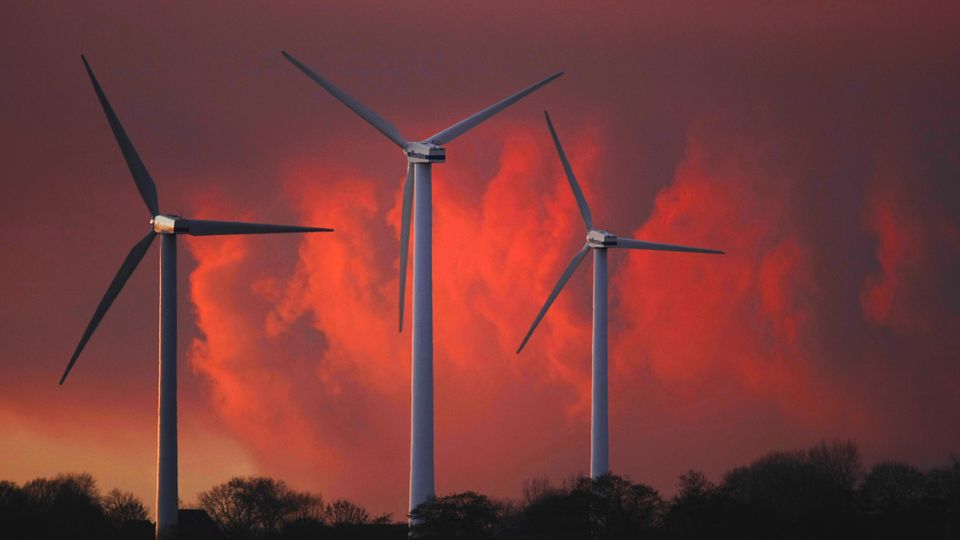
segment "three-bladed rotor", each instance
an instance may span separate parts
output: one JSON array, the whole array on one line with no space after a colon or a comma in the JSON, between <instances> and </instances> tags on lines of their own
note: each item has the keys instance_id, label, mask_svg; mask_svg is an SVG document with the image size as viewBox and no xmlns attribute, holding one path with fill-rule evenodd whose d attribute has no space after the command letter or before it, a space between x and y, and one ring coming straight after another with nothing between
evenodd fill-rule
<instances>
[{"instance_id":1,"label":"three-bladed rotor","mask_svg":"<svg viewBox=\"0 0 960 540\"><path fill-rule=\"evenodd\" d=\"M109 102L85 57L81 56L85 67L106 117L123 155L140 195L152 217L150 221L151 229L130 251L113 279L86 328L59 382L63 384L93 333L127 281L143 258L157 234L184 234L196 236L283 233L329 232L334 229L298 226L188 219L160 212L156 186Z\"/></svg>"},{"instance_id":2,"label":"three-bladed rotor","mask_svg":"<svg viewBox=\"0 0 960 540\"><path fill-rule=\"evenodd\" d=\"M693 247L644 241L629 238L619 237L605 230L593 228L592 214L552 123L549 113L545 111L546 122L570 186L587 230L586 241L568 265L548 297L516 352L520 353L560 292L584 258L591 249L605 249L618 248L716 254L723 254L723 251Z\"/></svg>"},{"instance_id":3,"label":"three-bladed rotor","mask_svg":"<svg viewBox=\"0 0 960 540\"><path fill-rule=\"evenodd\" d=\"M344 91L285 51L281 51L283 56L337 99L374 127L403 150L408 162L407 171L403 188L401 231L400 275L399 292L399 329L402 333L403 322L408 251L415 178L414 163L443 163L446 155L444 146L499 112L562 75L563 71L556 73L511 95L431 136L419 141L410 141L404 138L391 123L349 95Z\"/></svg>"}]
</instances>

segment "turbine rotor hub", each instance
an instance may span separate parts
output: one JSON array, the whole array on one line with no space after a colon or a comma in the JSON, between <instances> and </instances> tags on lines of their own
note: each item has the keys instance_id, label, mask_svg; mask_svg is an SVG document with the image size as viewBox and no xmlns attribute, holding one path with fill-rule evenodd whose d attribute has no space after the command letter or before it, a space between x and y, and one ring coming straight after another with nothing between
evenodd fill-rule
<instances>
[{"instance_id":1,"label":"turbine rotor hub","mask_svg":"<svg viewBox=\"0 0 960 540\"><path fill-rule=\"evenodd\" d=\"M613 234L603 230L589 230L586 236L586 240L589 245L594 248L607 248L617 245L617 237Z\"/></svg>"},{"instance_id":2,"label":"turbine rotor hub","mask_svg":"<svg viewBox=\"0 0 960 540\"><path fill-rule=\"evenodd\" d=\"M177 215L165 215L161 214L154 217L150 222L155 233L162 234L176 234L188 232L188 221Z\"/></svg>"}]
</instances>

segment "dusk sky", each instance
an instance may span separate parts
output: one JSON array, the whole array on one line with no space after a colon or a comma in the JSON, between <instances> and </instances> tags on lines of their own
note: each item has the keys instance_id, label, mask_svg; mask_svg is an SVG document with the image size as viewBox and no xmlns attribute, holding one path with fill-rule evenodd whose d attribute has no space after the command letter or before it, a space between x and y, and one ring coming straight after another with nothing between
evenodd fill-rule
<instances>
[{"instance_id":1,"label":"dusk sky","mask_svg":"<svg viewBox=\"0 0 960 540\"><path fill-rule=\"evenodd\" d=\"M332 235L189 239L180 241L180 498L190 505L198 492L237 475L265 475L401 517L406 507L409 467L410 332L397 333L400 201L405 162L397 148L282 58L285 49L394 123L407 138L423 138L558 70L567 74L447 146L447 163L433 168L437 492L473 489L498 497L520 497L522 480L546 475L556 482L589 470L591 265L582 264L520 356L514 352L563 269L583 241L583 225L542 117L549 110L598 225L623 236L727 250L723 257L641 251L610 253L610 457L613 470L672 495L679 474L696 467L712 479L771 450L801 448L825 439L855 439L867 464L890 458L933 467L960 450L960 9L955 2L795 2L784 8L769 2L513 2L469 3L240 3L6 2L0 9L0 210L6 231L0 243L0 478L19 482L63 472L91 472L104 488L130 489L153 508L156 466L158 245L153 247L106 317L63 387L56 384L99 300L130 247L147 232L149 219L82 66L84 53L158 186L162 210L187 216L334 227Z\"/></svg>"}]
</instances>

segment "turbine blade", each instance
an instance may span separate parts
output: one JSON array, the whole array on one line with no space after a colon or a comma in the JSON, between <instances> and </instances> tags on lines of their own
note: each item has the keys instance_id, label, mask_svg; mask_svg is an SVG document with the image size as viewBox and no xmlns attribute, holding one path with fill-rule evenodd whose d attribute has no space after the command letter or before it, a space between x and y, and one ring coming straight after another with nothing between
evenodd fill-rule
<instances>
[{"instance_id":1,"label":"turbine blade","mask_svg":"<svg viewBox=\"0 0 960 540\"><path fill-rule=\"evenodd\" d=\"M281 51L283 56L313 80L320 85L336 98L400 147L405 149L408 143L392 124L367 107L350 96L344 91L302 63L285 51Z\"/></svg>"},{"instance_id":2,"label":"turbine blade","mask_svg":"<svg viewBox=\"0 0 960 540\"><path fill-rule=\"evenodd\" d=\"M288 233L331 232L334 229L289 225L282 225L224 221L199 220L185 219L186 233L193 236L229 235Z\"/></svg>"},{"instance_id":3,"label":"turbine blade","mask_svg":"<svg viewBox=\"0 0 960 540\"><path fill-rule=\"evenodd\" d=\"M567 267L535 319L531 327L516 352L519 354L522 350L554 301L563 287L586 255L590 248L588 244L584 244L583 248L575 255Z\"/></svg>"},{"instance_id":4,"label":"turbine blade","mask_svg":"<svg viewBox=\"0 0 960 540\"><path fill-rule=\"evenodd\" d=\"M88 324L59 382L62 386L86 344L125 284L149 248L156 234L152 230L141 240L133 246L108 288L95 311L94 315Z\"/></svg>"},{"instance_id":5,"label":"turbine blade","mask_svg":"<svg viewBox=\"0 0 960 540\"><path fill-rule=\"evenodd\" d=\"M631 249L650 250L685 252L716 254L724 254L724 251L702 248L643 241L639 240L618 237L616 241L616 247Z\"/></svg>"},{"instance_id":6,"label":"turbine blade","mask_svg":"<svg viewBox=\"0 0 960 540\"><path fill-rule=\"evenodd\" d=\"M579 208L588 230L592 229L592 215L583 193L580 188L576 179L574 173L560 142L555 130L548 112L545 111L546 121L559 156L566 174L567 179L576 199Z\"/></svg>"},{"instance_id":7,"label":"turbine blade","mask_svg":"<svg viewBox=\"0 0 960 540\"><path fill-rule=\"evenodd\" d=\"M402 215L400 246L399 321L399 331L402 332L405 301L405 289L407 269L412 206L414 191L414 165L408 162L407 172L403 190Z\"/></svg>"},{"instance_id":8,"label":"turbine blade","mask_svg":"<svg viewBox=\"0 0 960 540\"><path fill-rule=\"evenodd\" d=\"M155 184L120 122L97 80L85 56L80 55L98 98L140 194L150 212L152 217L159 214L158 198Z\"/></svg>"},{"instance_id":9,"label":"turbine blade","mask_svg":"<svg viewBox=\"0 0 960 540\"><path fill-rule=\"evenodd\" d=\"M562 72L558 72L545 79L522 90L455 124L435 134L427 139L427 141L437 145L443 145L448 143L476 126L482 122L536 90L564 74Z\"/></svg>"}]
</instances>

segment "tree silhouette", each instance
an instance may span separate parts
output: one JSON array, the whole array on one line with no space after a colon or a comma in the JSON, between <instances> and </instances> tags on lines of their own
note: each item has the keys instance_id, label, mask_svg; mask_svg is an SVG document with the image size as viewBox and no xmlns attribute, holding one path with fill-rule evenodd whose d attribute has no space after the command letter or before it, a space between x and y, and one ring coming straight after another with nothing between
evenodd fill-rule
<instances>
[{"instance_id":1,"label":"tree silhouette","mask_svg":"<svg viewBox=\"0 0 960 540\"><path fill-rule=\"evenodd\" d=\"M319 515L317 508L322 508L322 500L316 495L298 493L288 488L284 482L265 477L235 477L227 482L216 486L198 496L200 506L232 538L251 538L256 536L273 535L277 534L283 526L306 517Z\"/></svg>"},{"instance_id":2,"label":"tree silhouette","mask_svg":"<svg viewBox=\"0 0 960 540\"><path fill-rule=\"evenodd\" d=\"M914 526L920 516L922 503L925 497L925 475L917 469L907 464L895 462L885 462L876 465L867 473L858 493L858 503L863 517L869 524L868 528L875 538L896 538L908 536L915 531Z\"/></svg>"},{"instance_id":3,"label":"tree silhouette","mask_svg":"<svg viewBox=\"0 0 960 540\"><path fill-rule=\"evenodd\" d=\"M960 460L953 456L951 466L932 469L925 474L923 508L922 518L927 526L925 530L930 538L954 539L960 537Z\"/></svg>"},{"instance_id":4,"label":"tree silhouette","mask_svg":"<svg viewBox=\"0 0 960 540\"><path fill-rule=\"evenodd\" d=\"M500 516L497 505L486 496L470 491L440 497L433 497L416 507L410 514L412 524L410 537L424 540L433 539L482 540L495 539Z\"/></svg>"},{"instance_id":5,"label":"tree silhouette","mask_svg":"<svg viewBox=\"0 0 960 540\"><path fill-rule=\"evenodd\" d=\"M88 474L62 474L52 479L41 478L30 481L23 486L22 491L25 495L35 531L33 536L55 538L77 537L88 538L109 538L113 533L112 525L100 505L100 498L94 479Z\"/></svg>"},{"instance_id":6,"label":"tree silhouette","mask_svg":"<svg viewBox=\"0 0 960 540\"><path fill-rule=\"evenodd\" d=\"M390 523L389 514L372 520L364 508L340 498L326 505L319 495L291 490L281 481L263 477L235 478L199 495L202 509L180 511L181 539L280 540L403 540L409 536L422 539L591 540L622 538L690 539L714 538L806 540L867 538L877 540L898 538L944 540L960 539L960 462L954 457L948 465L925 471L901 462L880 462L864 474L856 445L848 442L824 442L804 450L767 453L749 464L726 472L719 483L710 482L702 472L690 471L680 476L677 495L665 502L653 488L612 473L594 479L575 476L556 488L544 477L523 483L523 498L517 502L496 501L471 491L431 499L410 513L415 525ZM114 490L101 497L92 477L84 473L31 480L22 486L0 480L0 538L42 540L93 538L100 540L152 540L153 529L142 503L129 492Z\"/></svg>"},{"instance_id":7,"label":"tree silhouette","mask_svg":"<svg viewBox=\"0 0 960 540\"><path fill-rule=\"evenodd\" d=\"M327 521L333 526L342 525L355 525L368 523L370 519L368 512L363 508L345 499L337 499L328 505L326 512Z\"/></svg>"},{"instance_id":8,"label":"tree silhouette","mask_svg":"<svg viewBox=\"0 0 960 540\"><path fill-rule=\"evenodd\" d=\"M520 538L528 538L532 540L548 539L565 540L580 540L588 537L590 531L589 512L584 501L580 498L572 496L570 487L553 487L544 477L524 484L525 505L515 517L517 534Z\"/></svg>"},{"instance_id":9,"label":"tree silhouette","mask_svg":"<svg viewBox=\"0 0 960 540\"><path fill-rule=\"evenodd\" d=\"M148 519L148 514L146 509L142 502L136 496L129 492L122 491L118 489L113 489L102 499L101 504L106 515L118 528L128 521L140 521Z\"/></svg>"},{"instance_id":10,"label":"tree silhouette","mask_svg":"<svg viewBox=\"0 0 960 540\"><path fill-rule=\"evenodd\" d=\"M662 500L657 491L647 485L630 483L629 478L609 473L592 479L583 477L578 480L571 494L574 499L581 502L587 509L587 518L590 526L589 538L598 539L613 539L633 537L653 529L657 525L662 509Z\"/></svg>"},{"instance_id":11,"label":"tree silhouette","mask_svg":"<svg viewBox=\"0 0 960 540\"><path fill-rule=\"evenodd\" d=\"M14 482L2 481L0 485L0 536L15 538L28 538L32 528L30 505L26 494Z\"/></svg>"},{"instance_id":12,"label":"tree silhouette","mask_svg":"<svg viewBox=\"0 0 960 540\"><path fill-rule=\"evenodd\" d=\"M916 505L923 499L925 484L924 474L914 467L904 463L896 462L884 462L873 466L865 477L860 490L861 502L868 513L875 514L893 511L899 511Z\"/></svg>"},{"instance_id":13,"label":"tree silhouette","mask_svg":"<svg viewBox=\"0 0 960 540\"><path fill-rule=\"evenodd\" d=\"M525 505L513 512L510 533L519 538L530 539L582 539L635 538L650 534L658 527L665 507L664 502L657 491L647 485L631 483L628 477L607 474L596 478L579 477L560 488L553 487L546 479L540 478L523 483Z\"/></svg>"},{"instance_id":14,"label":"tree silhouette","mask_svg":"<svg viewBox=\"0 0 960 540\"><path fill-rule=\"evenodd\" d=\"M529 504L543 496L552 489L549 478L545 476L541 476L535 478L522 480L521 489L524 503Z\"/></svg>"},{"instance_id":15,"label":"tree silhouette","mask_svg":"<svg viewBox=\"0 0 960 540\"><path fill-rule=\"evenodd\" d=\"M690 470L679 477L678 492L669 504L662 521L664 531L672 538L701 538L716 537L718 531L724 530L724 511L726 506L718 488L700 471Z\"/></svg>"},{"instance_id":16,"label":"tree silhouette","mask_svg":"<svg viewBox=\"0 0 960 540\"><path fill-rule=\"evenodd\" d=\"M770 453L747 466L734 469L725 475L720 493L745 517L750 519L758 527L753 532L760 535L769 534L779 535L795 532L822 537L842 537L851 531L855 488L862 471L857 446L849 442L822 443L805 451Z\"/></svg>"}]
</instances>

